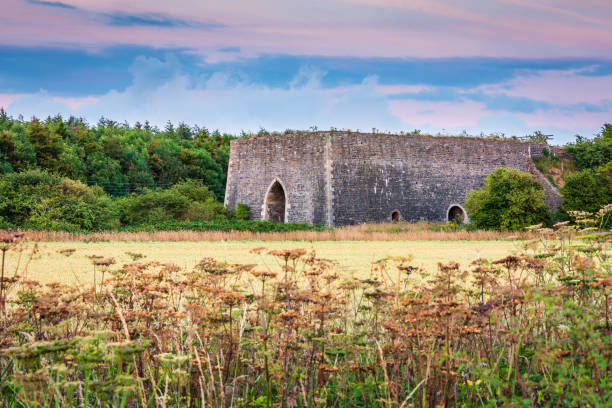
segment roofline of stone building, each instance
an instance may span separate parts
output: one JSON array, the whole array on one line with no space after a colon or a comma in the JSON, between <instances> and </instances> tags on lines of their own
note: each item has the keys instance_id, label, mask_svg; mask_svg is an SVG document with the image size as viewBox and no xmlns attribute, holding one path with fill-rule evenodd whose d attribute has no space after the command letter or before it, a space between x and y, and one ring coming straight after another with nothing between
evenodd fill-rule
<instances>
[{"instance_id":1,"label":"roofline of stone building","mask_svg":"<svg viewBox=\"0 0 612 408\"><path fill-rule=\"evenodd\" d=\"M416 138L455 139L482 141L487 141L507 143L516 143L536 145L544 145L554 147L558 146L517 139L509 138L466 135L442 135L403 133L384 133L358 132L346 130L332 130L330 131L294 131L287 133L283 133L251 134L231 141L231 143L246 143L250 140L273 137L282 137L291 135L318 136L325 136L337 134L351 134L363 136L380 137L394 136L399 137Z\"/></svg>"}]
</instances>

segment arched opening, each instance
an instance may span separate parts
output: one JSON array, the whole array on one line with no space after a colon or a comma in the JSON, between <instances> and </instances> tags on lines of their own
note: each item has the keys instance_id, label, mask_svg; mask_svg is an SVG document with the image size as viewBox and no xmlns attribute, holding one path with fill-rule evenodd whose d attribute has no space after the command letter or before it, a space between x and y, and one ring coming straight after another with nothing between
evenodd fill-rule
<instances>
[{"instance_id":1,"label":"arched opening","mask_svg":"<svg viewBox=\"0 0 612 408\"><path fill-rule=\"evenodd\" d=\"M401 221L401 215L399 211L397 210L393 210L391 213L391 220L393 223L397 223Z\"/></svg>"},{"instance_id":2,"label":"arched opening","mask_svg":"<svg viewBox=\"0 0 612 408\"><path fill-rule=\"evenodd\" d=\"M283 187L277 179L269 189L265 199L265 219L270 221L284 223L285 221L286 195Z\"/></svg>"},{"instance_id":3,"label":"arched opening","mask_svg":"<svg viewBox=\"0 0 612 408\"><path fill-rule=\"evenodd\" d=\"M462 207L458 205L454 205L449 208L447 216L447 220L448 222L459 223L466 223L467 219L466 213Z\"/></svg>"}]
</instances>

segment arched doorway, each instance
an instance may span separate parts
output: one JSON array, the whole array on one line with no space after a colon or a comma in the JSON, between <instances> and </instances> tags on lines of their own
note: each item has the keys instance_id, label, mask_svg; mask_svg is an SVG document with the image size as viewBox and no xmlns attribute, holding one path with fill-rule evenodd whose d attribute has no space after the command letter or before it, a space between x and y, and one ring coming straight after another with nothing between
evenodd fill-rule
<instances>
[{"instance_id":1,"label":"arched doorway","mask_svg":"<svg viewBox=\"0 0 612 408\"><path fill-rule=\"evenodd\" d=\"M286 194L284 188L278 180L275 180L269 189L265 199L265 219L270 221L283 223L285 222Z\"/></svg>"},{"instance_id":2,"label":"arched doorway","mask_svg":"<svg viewBox=\"0 0 612 408\"><path fill-rule=\"evenodd\" d=\"M393 210L391 213L391 220L393 223L397 223L401 221L401 215L399 211L397 210Z\"/></svg>"},{"instance_id":3,"label":"arched doorway","mask_svg":"<svg viewBox=\"0 0 612 408\"><path fill-rule=\"evenodd\" d=\"M467 223L467 216L465 210L459 205L453 205L449 207L447 214L447 220L448 222L459 223Z\"/></svg>"}]
</instances>

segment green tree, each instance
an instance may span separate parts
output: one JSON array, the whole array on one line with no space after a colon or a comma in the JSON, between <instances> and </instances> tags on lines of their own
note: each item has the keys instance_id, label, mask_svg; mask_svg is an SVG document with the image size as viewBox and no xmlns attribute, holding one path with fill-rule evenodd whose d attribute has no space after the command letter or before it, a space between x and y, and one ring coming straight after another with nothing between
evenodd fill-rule
<instances>
[{"instance_id":1,"label":"green tree","mask_svg":"<svg viewBox=\"0 0 612 408\"><path fill-rule=\"evenodd\" d=\"M128 180L129 185L127 190L130 192L139 192L146 188L152 188L155 186L155 182L151 173L148 163L146 155L137 150L132 147L130 147L125 155L127 159L122 164L123 170Z\"/></svg>"},{"instance_id":2,"label":"green tree","mask_svg":"<svg viewBox=\"0 0 612 408\"><path fill-rule=\"evenodd\" d=\"M67 144L64 148L60 155L59 159L58 171L62 174L72 179L84 181L84 183L87 179L87 167L85 163L83 150L80 146L72 144Z\"/></svg>"},{"instance_id":3,"label":"green tree","mask_svg":"<svg viewBox=\"0 0 612 408\"><path fill-rule=\"evenodd\" d=\"M515 169L499 168L486 178L483 187L468 194L465 206L471 221L476 227L486 229L498 229L519 230L531 225L549 221L550 215L544 201L544 195L542 187L537 181L533 175Z\"/></svg>"},{"instance_id":4,"label":"green tree","mask_svg":"<svg viewBox=\"0 0 612 408\"><path fill-rule=\"evenodd\" d=\"M548 144L548 141L551 136L547 135L542 132L538 130L539 131L535 131L532 135L529 135L526 137L529 142L535 143L539 143Z\"/></svg>"},{"instance_id":5,"label":"green tree","mask_svg":"<svg viewBox=\"0 0 612 408\"><path fill-rule=\"evenodd\" d=\"M29 124L27 131L27 135L29 139L34 147L36 154L36 160L39 167L53 171L57 170L59 161L58 160L59 156L62 151L62 139L60 135L49 130L48 124L43 124L37 119L33 119Z\"/></svg>"},{"instance_id":6,"label":"green tree","mask_svg":"<svg viewBox=\"0 0 612 408\"><path fill-rule=\"evenodd\" d=\"M127 194L128 183L128 179L121 171L121 167L119 162L101 153L94 153L88 157L87 166L88 180L89 184L97 185L101 187L108 193L114 196L121 196Z\"/></svg>"},{"instance_id":7,"label":"green tree","mask_svg":"<svg viewBox=\"0 0 612 408\"><path fill-rule=\"evenodd\" d=\"M16 159L17 153L16 148L16 144L14 139L14 135L10 131L6 130L0 130L0 173L12 172L14 170L14 166Z\"/></svg>"},{"instance_id":8,"label":"green tree","mask_svg":"<svg viewBox=\"0 0 612 408\"><path fill-rule=\"evenodd\" d=\"M64 121L61 116L50 117L43 122L35 118L31 121L15 120L0 109L0 174L10 172L36 168L67 176L72 179L80 180L90 185L99 185L113 196L121 196L148 188L168 188L183 180L196 179L203 181L219 202L223 199L229 155L229 145L234 136L209 131L205 128L193 127L181 123L176 127L170 123L161 131L147 122L143 125L138 123L132 127L125 123L120 124L114 121L103 118L94 126L90 126L82 119L71 117Z\"/></svg>"},{"instance_id":9,"label":"green tree","mask_svg":"<svg viewBox=\"0 0 612 408\"><path fill-rule=\"evenodd\" d=\"M583 170L586 169L597 170L606 166L612 159L612 124L604 124L599 134L594 139L588 139L578 135L574 143L567 144L564 148L573 158L579 169Z\"/></svg>"},{"instance_id":10,"label":"green tree","mask_svg":"<svg viewBox=\"0 0 612 408\"><path fill-rule=\"evenodd\" d=\"M179 155L181 150L179 145L175 141L171 139L156 138L151 141L148 146L149 160L149 165L153 174L154 179L158 185L166 187L176 183L180 180L187 177L187 170L180 160Z\"/></svg>"},{"instance_id":11,"label":"green tree","mask_svg":"<svg viewBox=\"0 0 612 408\"><path fill-rule=\"evenodd\" d=\"M563 197L563 204L561 210L568 219L569 217L567 213L570 211L585 211L595 213L605 205L612 203L612 185L606 177L597 174L591 170L584 170L567 176L565 184L561 190ZM607 217L608 222L603 226L608 228L612 227L612 217Z\"/></svg>"},{"instance_id":12,"label":"green tree","mask_svg":"<svg viewBox=\"0 0 612 408\"><path fill-rule=\"evenodd\" d=\"M223 199L225 186L224 181L224 169L212 158L210 153L204 149L182 149L179 154L179 158L185 167L189 178L203 180L212 190L219 199Z\"/></svg>"},{"instance_id":13,"label":"green tree","mask_svg":"<svg viewBox=\"0 0 612 408\"><path fill-rule=\"evenodd\" d=\"M4 109L5 108L0 108L0 130L4 130L8 129L12 121Z\"/></svg>"}]
</instances>

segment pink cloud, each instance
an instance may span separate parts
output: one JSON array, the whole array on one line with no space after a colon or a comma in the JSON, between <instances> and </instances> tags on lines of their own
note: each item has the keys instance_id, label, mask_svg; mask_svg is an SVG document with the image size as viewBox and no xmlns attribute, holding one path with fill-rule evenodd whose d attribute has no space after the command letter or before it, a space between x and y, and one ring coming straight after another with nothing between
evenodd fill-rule
<instances>
[{"instance_id":1,"label":"pink cloud","mask_svg":"<svg viewBox=\"0 0 612 408\"><path fill-rule=\"evenodd\" d=\"M379 92L386 95L390 95L406 93L415 93L425 91L432 88L428 86L418 85L378 85L376 89Z\"/></svg>"},{"instance_id":2,"label":"pink cloud","mask_svg":"<svg viewBox=\"0 0 612 408\"><path fill-rule=\"evenodd\" d=\"M13 102L19 98L23 94L4 94L0 93L0 108L4 108L5 109Z\"/></svg>"},{"instance_id":3,"label":"pink cloud","mask_svg":"<svg viewBox=\"0 0 612 408\"><path fill-rule=\"evenodd\" d=\"M511 96L525 97L555 104L598 103L612 99L612 75L604 76L590 76L580 75L573 71L546 71L536 75L520 76L503 84L484 86L477 89L490 93L502 92Z\"/></svg>"},{"instance_id":4,"label":"pink cloud","mask_svg":"<svg viewBox=\"0 0 612 408\"><path fill-rule=\"evenodd\" d=\"M96 102L100 101L98 97L91 96L81 97L63 97L55 96L51 99L56 102L60 102L68 106L70 109L75 110L84 105L88 103Z\"/></svg>"},{"instance_id":5,"label":"pink cloud","mask_svg":"<svg viewBox=\"0 0 612 408\"><path fill-rule=\"evenodd\" d=\"M389 105L392 113L400 118L404 121L422 129L436 130L440 131L443 129L456 132L475 127L481 118L487 114L484 108L484 105L476 102L434 102L414 100L390 100Z\"/></svg>"},{"instance_id":6,"label":"pink cloud","mask_svg":"<svg viewBox=\"0 0 612 408\"><path fill-rule=\"evenodd\" d=\"M504 3L510 4L525 9L534 9L549 12L552 16L559 15L591 24L601 25L605 25L608 23L603 19L599 18L597 14L588 15L583 12L589 9L582 3L579 8L582 12L575 11L569 8L578 4L574 1L573 4L566 4L565 7L560 7L559 4L562 1L557 0L557 4L550 4L544 1L522 0L500 0ZM597 3L597 1L592 1L589 3ZM590 9L591 13L595 10Z\"/></svg>"},{"instance_id":7,"label":"pink cloud","mask_svg":"<svg viewBox=\"0 0 612 408\"><path fill-rule=\"evenodd\" d=\"M223 59L265 53L402 57L482 56L551 57L609 55L612 44L610 25L597 23L612 19L612 6L598 6L598 14L590 11L590 4L599 5L597 0L582 0L580 7L554 6L547 2L528 2L524 0L508 0L511 4L480 0L458 3L447 0L359 0L295 3L281 3L270 0L261 0L255 5L245 0L230 2L197 2L184 0L170 3L158 1L137 2L65 0L81 9L75 10L39 6L19 0L6 0L0 18L4 33L1 43L26 46L59 45L95 48L120 44L133 44L162 47L188 47L212 58ZM225 24L225 28L202 31L193 28L121 27L104 25L95 15L117 11L132 13L160 13L190 20L213 21ZM235 55L221 54L216 49L229 46L240 47L241 51Z\"/></svg>"},{"instance_id":8,"label":"pink cloud","mask_svg":"<svg viewBox=\"0 0 612 408\"><path fill-rule=\"evenodd\" d=\"M580 112L569 114L567 112L553 111L537 112L527 114L517 114L529 127L537 129L550 127L552 123L555 127L569 129L584 128L599 129L605 123L610 123L612 116L612 112ZM592 136L589 134L583 134L583 136Z\"/></svg>"}]
</instances>

